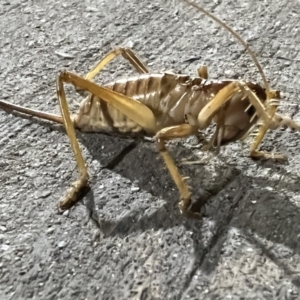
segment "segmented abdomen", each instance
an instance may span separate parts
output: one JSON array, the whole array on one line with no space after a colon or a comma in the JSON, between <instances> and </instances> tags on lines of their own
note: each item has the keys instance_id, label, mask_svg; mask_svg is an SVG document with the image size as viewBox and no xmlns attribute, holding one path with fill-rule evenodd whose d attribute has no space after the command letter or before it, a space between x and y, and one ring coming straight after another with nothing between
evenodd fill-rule
<instances>
[{"instance_id":1,"label":"segmented abdomen","mask_svg":"<svg viewBox=\"0 0 300 300\"><path fill-rule=\"evenodd\" d=\"M117 80L113 83L104 86L108 88L132 98L141 102L151 109L157 119L158 128L185 123L185 116L188 114L196 118L200 111L212 98L215 95L217 86L215 82L208 82L203 79L198 77L194 78L184 75L180 75L171 73L165 73L161 74L144 74L126 79ZM115 131L127 133L131 132L134 133L143 131L143 128L131 120L121 112L97 97L93 95L89 95L86 99L82 101L78 115L73 116L73 120L76 127L84 131ZM223 87L228 83L218 83Z\"/></svg>"}]
</instances>

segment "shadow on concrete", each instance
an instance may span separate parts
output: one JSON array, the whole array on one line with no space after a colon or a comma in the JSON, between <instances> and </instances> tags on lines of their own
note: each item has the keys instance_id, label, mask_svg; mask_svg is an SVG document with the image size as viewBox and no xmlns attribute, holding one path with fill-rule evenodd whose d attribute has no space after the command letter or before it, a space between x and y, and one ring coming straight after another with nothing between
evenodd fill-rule
<instances>
[{"instance_id":1,"label":"shadow on concrete","mask_svg":"<svg viewBox=\"0 0 300 300\"><path fill-rule=\"evenodd\" d=\"M298 238L300 225L299 208L289 201L289 196L283 191L299 192L300 188L298 184L300 180L297 176L292 175L276 164L267 163L268 168L273 168L282 175L280 179L276 180L246 176L236 167L222 164L213 166L213 173L207 172L204 165L183 165L178 164L182 158L197 159L192 151L182 146L170 147L172 155L184 176L189 176L193 194L196 199L200 199L198 208L202 205L206 205L206 214L213 222L213 237L208 245L204 246L203 241L202 220L189 219L181 215L177 206L179 194L162 160L155 149L155 145L150 143L139 143L131 139L127 139L100 134L87 134L79 133L78 137L88 150L94 159L98 160L103 167L111 170L137 183L140 188L147 191L153 195L166 200L166 204L149 215L136 209L115 224L95 219L93 220L110 236L125 236L131 233L153 229L154 230L172 228L182 223L187 231L192 232L196 256L195 267L188 281L200 267L206 273L212 272L218 264L221 253L222 244L226 239L227 232L230 227L234 227L238 229L260 249L287 273L293 272L272 254L264 245L257 240L253 240L253 234L277 244L282 244L300 255L300 250ZM206 254L214 251L213 259L206 259ZM97 200L93 199L94 205L97 206ZM91 191L90 200L94 197ZM257 162L258 166L264 163Z\"/></svg>"},{"instance_id":2,"label":"shadow on concrete","mask_svg":"<svg viewBox=\"0 0 300 300\"><path fill-rule=\"evenodd\" d=\"M221 249L229 228L234 227L238 229L268 257L283 269L287 275L293 273L288 265L284 265L263 243L252 237L255 235L277 244L281 244L289 248L296 254L300 254L299 231L300 226L299 207L292 203L286 191L296 193L300 191L300 178L286 171L276 164L268 162L264 165L281 174L281 179L260 178L245 176L241 170L236 167L222 163L213 165L213 172L207 171L204 165L180 165L181 158L198 159L191 150L181 145L168 147L182 175L190 177L189 183L192 188L193 198L196 199L194 209L199 210L201 206L206 206L206 215L214 223L213 228L205 228L213 230L213 237L208 245L204 245L203 241L204 237L201 228L204 220L189 219L181 215L177 206L179 194L153 143L142 143L138 140L101 134L85 133L78 132L78 137L82 144L87 148L94 160L98 160L103 169L108 169L124 177L136 182L140 188L159 198L166 200L166 204L149 214L143 212L138 209L133 209L131 213L116 223L112 221L100 220L95 212L97 205L97 200L92 189L88 194L85 202L90 216L92 220L106 236L125 236L132 233L150 230L169 229L181 224L192 234L196 256L194 268L186 282L186 287L198 268L209 274L217 267L221 253ZM63 132L63 127L59 125L49 126L49 122L20 115L24 118L56 131ZM211 259L206 259L209 252ZM258 165L264 164L258 161Z\"/></svg>"}]
</instances>

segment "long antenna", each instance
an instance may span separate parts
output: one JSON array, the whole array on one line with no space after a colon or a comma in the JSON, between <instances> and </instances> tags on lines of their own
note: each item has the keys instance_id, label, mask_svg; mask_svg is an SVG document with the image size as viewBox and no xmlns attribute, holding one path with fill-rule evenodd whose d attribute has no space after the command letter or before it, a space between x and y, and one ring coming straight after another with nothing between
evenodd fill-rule
<instances>
[{"instance_id":1,"label":"long antenna","mask_svg":"<svg viewBox=\"0 0 300 300\"><path fill-rule=\"evenodd\" d=\"M264 74L263 70L254 53L250 48L250 46L231 28L211 13L206 10L195 3L188 0L181 0L192 6L212 19L227 30L228 31L242 44L251 57L253 61L258 69L264 83L265 89L266 89L266 93L269 94L269 86L266 78Z\"/></svg>"}]
</instances>

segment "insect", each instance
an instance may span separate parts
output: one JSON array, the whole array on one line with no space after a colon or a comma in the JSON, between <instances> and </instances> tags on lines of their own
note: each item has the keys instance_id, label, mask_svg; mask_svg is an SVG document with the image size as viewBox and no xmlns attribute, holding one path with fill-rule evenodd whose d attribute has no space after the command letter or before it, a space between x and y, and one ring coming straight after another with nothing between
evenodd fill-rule
<instances>
[{"instance_id":1,"label":"insect","mask_svg":"<svg viewBox=\"0 0 300 300\"><path fill-rule=\"evenodd\" d=\"M251 56L260 73L264 83L263 87L255 83L236 80L209 80L206 67L199 68L197 77L172 73L150 73L145 65L130 48L118 48L110 51L84 78L68 71L62 71L57 78L57 94L60 106L61 116L21 107L4 101L0 101L0 108L9 111L15 111L56 122L64 125L73 150L79 172L79 178L75 181L59 205L63 209L69 208L80 198L89 186L89 176L86 163L82 155L75 133L75 129L87 132L118 132L127 135L133 134L153 137L160 153L179 191L180 196L179 207L181 212L189 216L200 216L197 212L190 212L191 200L191 194L187 185L178 170L166 147L168 140L196 135L214 122L217 125L210 144L218 147L241 139L249 134L255 125L259 124L259 129L250 149L250 156L254 158L284 158L281 154L272 154L259 151L258 147L267 131L285 125L300 131L300 124L288 117L276 113L279 104L280 92L270 89L263 71L254 54L240 36L215 16L193 2L182 0L211 18L231 33L245 48ZM93 82L93 78L113 59L120 55L129 61L139 74L128 79L120 80L101 86ZM77 114L70 115L63 84L70 84L77 88L90 93L81 103Z\"/></svg>"}]
</instances>

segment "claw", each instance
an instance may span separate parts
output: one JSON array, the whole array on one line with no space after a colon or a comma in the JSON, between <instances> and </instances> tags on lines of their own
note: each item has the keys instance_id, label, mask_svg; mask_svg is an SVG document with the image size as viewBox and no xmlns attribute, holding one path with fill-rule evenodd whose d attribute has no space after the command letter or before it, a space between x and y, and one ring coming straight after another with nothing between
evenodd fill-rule
<instances>
[{"instance_id":1,"label":"claw","mask_svg":"<svg viewBox=\"0 0 300 300\"><path fill-rule=\"evenodd\" d=\"M205 208L206 207L202 206L200 212L191 211L191 209L192 203L190 198L188 199L181 199L181 200L178 205L179 205L180 212L185 216L189 218L198 219L202 219L205 214Z\"/></svg>"},{"instance_id":2,"label":"claw","mask_svg":"<svg viewBox=\"0 0 300 300\"><path fill-rule=\"evenodd\" d=\"M88 182L88 178L80 178L80 179L74 182L71 186L65 197L59 202L58 207L63 210L68 209L72 206L88 192L90 188Z\"/></svg>"}]
</instances>

